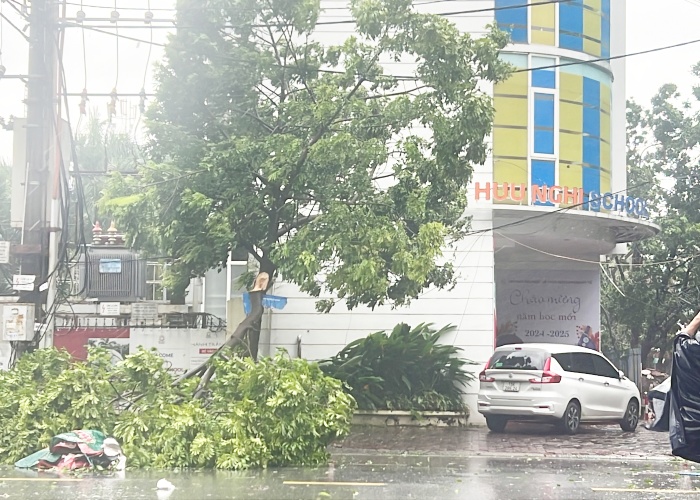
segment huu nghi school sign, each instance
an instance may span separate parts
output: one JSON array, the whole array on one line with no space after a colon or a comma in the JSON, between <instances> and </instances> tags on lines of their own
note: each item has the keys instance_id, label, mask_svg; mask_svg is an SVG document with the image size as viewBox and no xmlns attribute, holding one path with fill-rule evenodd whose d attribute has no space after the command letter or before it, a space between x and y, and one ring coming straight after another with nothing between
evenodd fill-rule
<instances>
[{"instance_id":1,"label":"huu nghi school sign","mask_svg":"<svg viewBox=\"0 0 700 500\"><path fill-rule=\"evenodd\" d=\"M629 196L609 192L601 193L590 191L587 197L583 188L571 188L564 186L530 185L515 183L483 183L476 182L474 186L475 201L485 200L518 202L525 204L541 204L550 203L556 205L562 204L583 210L596 211L604 210L623 213L641 218L648 218L650 214L645 200Z\"/></svg>"}]
</instances>

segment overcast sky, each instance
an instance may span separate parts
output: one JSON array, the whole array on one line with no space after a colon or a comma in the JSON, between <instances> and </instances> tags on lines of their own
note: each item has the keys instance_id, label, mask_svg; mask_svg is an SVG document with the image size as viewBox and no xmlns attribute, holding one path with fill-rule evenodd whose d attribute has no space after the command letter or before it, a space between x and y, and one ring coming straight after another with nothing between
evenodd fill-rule
<instances>
[{"instance_id":1,"label":"overcast sky","mask_svg":"<svg viewBox=\"0 0 700 500\"><path fill-rule=\"evenodd\" d=\"M69 93L80 93L85 86L90 93L108 93L114 88L123 93L139 93L146 76L146 92L152 91L152 71L147 69L161 57L161 48L152 47L149 63L149 44L123 39L100 33L85 31L84 52L81 29L68 27L65 50L66 72ZM700 20L700 0L628 0L627 37L627 53L635 52L692 40L699 37L697 25ZM695 82L690 69L700 58L700 43L627 58L627 95L644 105L662 84L671 82L677 84L687 96ZM1 61L9 75L27 73L27 44L7 21L0 19L1 33L0 48L2 52ZM3 78L0 82L0 117L7 119L10 115L24 116L23 100L25 90L21 80ZM138 97L119 109L118 125L125 130L133 130L138 123ZM149 0L117 0L121 19L142 17ZM144 29L120 29L119 34L131 37L161 43L165 41L167 29L150 30ZM107 0L84 0L84 10L88 17L108 18L114 4ZM150 4L156 18L167 19L174 17L173 0L151 0ZM0 3L0 11L21 29L26 26L11 7L22 3L15 0ZM0 159L11 160L11 133L0 129ZM89 105L106 117L109 97L91 97ZM70 104L71 123L76 127L79 116L78 98L72 98ZM80 0L71 0L66 15L73 18L79 9Z\"/></svg>"}]
</instances>

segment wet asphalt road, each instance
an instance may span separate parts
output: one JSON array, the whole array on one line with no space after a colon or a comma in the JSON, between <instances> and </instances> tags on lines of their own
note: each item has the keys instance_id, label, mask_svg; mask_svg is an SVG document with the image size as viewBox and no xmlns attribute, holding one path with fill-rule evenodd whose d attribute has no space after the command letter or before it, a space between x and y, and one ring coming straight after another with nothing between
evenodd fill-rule
<instances>
[{"instance_id":1,"label":"wet asphalt road","mask_svg":"<svg viewBox=\"0 0 700 500\"><path fill-rule=\"evenodd\" d=\"M582 459L485 458L375 455L367 456L336 457L337 464L317 469L284 469L235 473L141 472L127 471L123 478L111 477L60 478L50 474L26 473L9 469L0 472L0 498L36 499L152 499L157 500L242 499L280 500L293 499L330 500L341 499L459 499L480 500L503 499L661 499L700 498L700 476L686 475L696 473L686 462L637 460L626 461L606 458L598 460ZM177 487L171 493L156 491L156 481L164 476Z\"/></svg>"},{"instance_id":2,"label":"wet asphalt road","mask_svg":"<svg viewBox=\"0 0 700 500\"><path fill-rule=\"evenodd\" d=\"M181 500L256 499L264 500L415 499L519 500L544 499L700 499L700 464L693 464L671 457L667 435L639 429L636 433L624 433L614 426L584 428L577 436L560 436L547 427L517 424L503 434L494 434L478 428L447 429L441 428L354 428L349 437L331 447L332 465L320 468L292 468L248 471L239 473L217 472L160 472L126 471L122 477L59 477L54 474L0 468L0 499L125 499ZM156 491L156 482L165 477L177 487L171 492Z\"/></svg>"}]
</instances>

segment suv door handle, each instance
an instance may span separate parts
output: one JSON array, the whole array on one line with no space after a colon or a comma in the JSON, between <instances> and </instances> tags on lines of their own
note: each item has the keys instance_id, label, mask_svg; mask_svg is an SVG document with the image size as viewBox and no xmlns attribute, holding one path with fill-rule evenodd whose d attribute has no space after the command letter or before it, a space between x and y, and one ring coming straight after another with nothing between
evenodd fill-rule
<instances>
[{"instance_id":1,"label":"suv door handle","mask_svg":"<svg viewBox=\"0 0 700 500\"><path fill-rule=\"evenodd\" d=\"M606 385L606 387L610 385L609 382L605 382L604 385L605 387Z\"/></svg>"},{"instance_id":2,"label":"suv door handle","mask_svg":"<svg viewBox=\"0 0 700 500\"><path fill-rule=\"evenodd\" d=\"M578 379L581 383L582 382L584 381L584 377L583 379L582 377Z\"/></svg>"}]
</instances>

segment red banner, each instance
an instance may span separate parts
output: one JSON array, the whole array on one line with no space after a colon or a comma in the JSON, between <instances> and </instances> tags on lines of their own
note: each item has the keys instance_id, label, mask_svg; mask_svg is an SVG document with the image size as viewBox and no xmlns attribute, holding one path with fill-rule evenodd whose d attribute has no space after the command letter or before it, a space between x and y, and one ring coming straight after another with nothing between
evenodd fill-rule
<instances>
[{"instance_id":1,"label":"red banner","mask_svg":"<svg viewBox=\"0 0 700 500\"><path fill-rule=\"evenodd\" d=\"M99 345L110 348L115 351L115 356L119 356L123 358L128 352L128 344L130 336L130 327L81 327L79 328L56 328L54 336L54 346L58 349L65 349L72 355L74 359L83 360L87 359L87 349L88 345Z\"/></svg>"}]
</instances>

